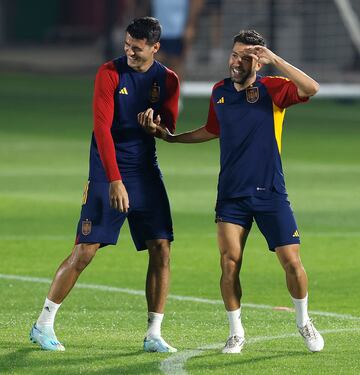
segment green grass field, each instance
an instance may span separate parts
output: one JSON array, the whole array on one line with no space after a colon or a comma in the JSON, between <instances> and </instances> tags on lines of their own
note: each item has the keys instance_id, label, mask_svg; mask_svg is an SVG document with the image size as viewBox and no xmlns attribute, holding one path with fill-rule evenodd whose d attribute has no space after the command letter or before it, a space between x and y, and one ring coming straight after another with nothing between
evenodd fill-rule
<instances>
[{"instance_id":1,"label":"green grass field","mask_svg":"<svg viewBox=\"0 0 360 375\"><path fill-rule=\"evenodd\" d=\"M309 277L310 309L317 326L324 334L326 345L323 353L309 354L295 328L293 313L275 310L269 306L291 306L282 271L275 256L267 250L265 241L254 226L246 248L242 277L244 295L243 320L248 342L241 355L225 356L218 351L228 336L228 326L219 291L219 260L213 220L219 155L217 141L199 145L173 145L158 143L158 154L172 206L175 234L172 255L171 297L168 302L163 327L163 336L180 351L174 355L142 353L142 342L146 326L146 304L143 296L131 292L144 289L147 253L136 253L127 226L122 231L117 245L103 249L79 279L83 287L74 289L59 311L56 323L57 335L67 348L65 353L47 353L30 343L28 333L41 308L49 286L46 280L33 278L51 279L59 263L71 250L80 209L83 185L86 181L89 145L92 122L91 108L92 80L83 78L1 74L0 99L1 124L0 131L0 374L292 374L360 374L360 305L359 282L360 254L360 102L342 103L334 101L315 101L289 109L285 121L283 140L283 161L290 197L302 236L302 259ZM207 113L208 99L187 99L178 124L178 132L204 124ZM204 298L202 302L190 299L178 299L173 296ZM8 275L26 276L31 279L12 278ZM94 285L114 287L96 289Z\"/></svg>"}]
</instances>

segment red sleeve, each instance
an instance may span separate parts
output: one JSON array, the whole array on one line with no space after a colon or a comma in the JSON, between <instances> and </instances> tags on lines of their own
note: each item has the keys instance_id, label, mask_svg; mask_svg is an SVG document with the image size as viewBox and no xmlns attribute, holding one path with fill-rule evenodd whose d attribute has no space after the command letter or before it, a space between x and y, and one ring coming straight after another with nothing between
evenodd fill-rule
<instances>
[{"instance_id":1,"label":"red sleeve","mask_svg":"<svg viewBox=\"0 0 360 375\"><path fill-rule=\"evenodd\" d=\"M207 122L205 126L206 130L211 133L215 135L219 135L220 133L220 129L217 117L215 111L214 106L214 102L212 96L210 99L210 103L209 108Z\"/></svg>"},{"instance_id":2,"label":"red sleeve","mask_svg":"<svg viewBox=\"0 0 360 375\"><path fill-rule=\"evenodd\" d=\"M205 129L209 132L215 135L219 136L220 132L220 128L218 120L216 114L214 104L214 100L213 96L214 90L218 87L223 85L224 81L222 80L214 85L212 94L210 100L208 115L207 122L205 126Z\"/></svg>"},{"instance_id":3,"label":"red sleeve","mask_svg":"<svg viewBox=\"0 0 360 375\"><path fill-rule=\"evenodd\" d=\"M166 68L166 79L165 83L166 91L166 98L162 106L160 113L161 121L171 133L175 132L177 118L178 116L178 106L180 89L179 80L176 74L171 70Z\"/></svg>"},{"instance_id":4,"label":"red sleeve","mask_svg":"<svg viewBox=\"0 0 360 375\"><path fill-rule=\"evenodd\" d=\"M282 77L277 77L267 76L269 77L264 77L260 80L266 87L269 94L272 98L273 102L280 108L286 108L294 104L308 101L310 97L299 97L296 86L293 82L286 78Z\"/></svg>"},{"instance_id":5,"label":"red sleeve","mask_svg":"<svg viewBox=\"0 0 360 375\"><path fill-rule=\"evenodd\" d=\"M108 178L109 182L122 179L119 170L116 159L115 147L111 133L111 129L114 112L114 93L119 83L119 77L113 62L109 62L101 66L98 71L96 76L93 103L94 125L94 134L101 160Z\"/></svg>"}]
</instances>

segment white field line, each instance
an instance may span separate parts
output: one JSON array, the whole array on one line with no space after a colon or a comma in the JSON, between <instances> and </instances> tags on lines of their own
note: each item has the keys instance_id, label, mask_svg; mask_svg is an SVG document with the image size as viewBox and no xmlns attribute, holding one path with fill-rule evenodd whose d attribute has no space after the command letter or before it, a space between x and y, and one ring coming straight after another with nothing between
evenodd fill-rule
<instances>
[{"instance_id":1,"label":"white field line","mask_svg":"<svg viewBox=\"0 0 360 375\"><path fill-rule=\"evenodd\" d=\"M145 295L144 291L126 288L122 288L103 285L82 283L77 283L74 288L77 288L104 291L105 292L111 292L122 293L132 295L144 296ZM204 303L205 304L220 305L224 304L222 300L211 299L188 296L184 296L169 294L168 299L186 302ZM48 278L4 274L0 274L0 279L13 280L27 282L50 284L52 280ZM352 320L360 320L360 317L347 314L341 314L332 312L314 311L309 311L312 315L325 316L339 319ZM259 309L274 310L274 306L268 305L248 303L243 303L242 306L254 309Z\"/></svg>"},{"instance_id":2,"label":"white field line","mask_svg":"<svg viewBox=\"0 0 360 375\"><path fill-rule=\"evenodd\" d=\"M187 350L183 351L173 354L169 357L162 361L160 365L160 369L164 374L169 375L188 375L184 367L186 362L190 359L198 356L202 354L206 350L214 350L221 349L225 343L218 343L199 347L199 348L192 350ZM300 338L299 334L294 333L275 336L259 336L250 338L246 340L246 346L250 344L267 341L283 339L294 337ZM322 330L321 333L324 334L330 334L346 332L359 332L360 328L350 328L348 329L340 329Z\"/></svg>"}]
</instances>

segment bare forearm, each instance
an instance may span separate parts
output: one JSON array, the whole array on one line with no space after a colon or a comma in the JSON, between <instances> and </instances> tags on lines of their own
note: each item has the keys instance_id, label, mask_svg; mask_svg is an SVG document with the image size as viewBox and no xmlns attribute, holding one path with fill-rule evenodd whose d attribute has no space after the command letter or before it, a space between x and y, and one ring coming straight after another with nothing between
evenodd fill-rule
<instances>
[{"instance_id":1,"label":"bare forearm","mask_svg":"<svg viewBox=\"0 0 360 375\"><path fill-rule=\"evenodd\" d=\"M313 79L305 73L299 69L295 67L277 55L274 61L273 65L287 77L297 86L299 95L303 97L308 96L313 96L318 92L319 88L319 84Z\"/></svg>"},{"instance_id":2,"label":"bare forearm","mask_svg":"<svg viewBox=\"0 0 360 375\"><path fill-rule=\"evenodd\" d=\"M165 124L160 122L161 120L159 116L157 118L154 123L153 114L153 110L150 108L145 111L138 114L138 122L148 134L164 140L170 143L198 143L208 141L212 139L217 138L219 136L207 131L207 130L205 125L197 129L179 134L173 135L169 129Z\"/></svg>"},{"instance_id":3,"label":"bare forearm","mask_svg":"<svg viewBox=\"0 0 360 375\"><path fill-rule=\"evenodd\" d=\"M202 127L188 132L186 132L175 135L168 134L165 140L168 142L173 143L199 143L209 141L209 140L217 138L217 136L211 133L206 130L205 126Z\"/></svg>"}]
</instances>

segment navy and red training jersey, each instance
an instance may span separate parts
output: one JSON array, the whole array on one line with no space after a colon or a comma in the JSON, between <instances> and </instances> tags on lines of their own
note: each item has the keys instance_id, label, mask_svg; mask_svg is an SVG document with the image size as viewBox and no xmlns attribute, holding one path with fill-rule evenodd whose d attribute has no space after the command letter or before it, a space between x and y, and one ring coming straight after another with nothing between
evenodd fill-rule
<instances>
[{"instance_id":1,"label":"navy and red training jersey","mask_svg":"<svg viewBox=\"0 0 360 375\"><path fill-rule=\"evenodd\" d=\"M93 102L94 120L94 127L90 151L90 162L89 179L98 182L110 182L124 177L139 176L149 173L158 168L154 137L149 135L142 129L137 120L137 114L144 111L150 107L154 109L154 118L159 114L163 123L170 131L174 133L178 112L179 82L175 73L156 61L152 65L146 72L137 72L128 66L126 55L100 66L96 76Z\"/></svg>"},{"instance_id":2,"label":"navy and red training jersey","mask_svg":"<svg viewBox=\"0 0 360 375\"><path fill-rule=\"evenodd\" d=\"M294 104L307 101L309 99L299 97L294 83L284 77L265 77L257 76L256 81L249 87L238 92L230 78L221 81L214 85L210 101L210 105L206 127L208 131L220 137L220 171L218 185L218 199L225 199L250 196L258 196L269 197L274 191L282 194L286 194L284 178L281 160L281 138L283 121L286 108Z\"/></svg>"}]
</instances>

